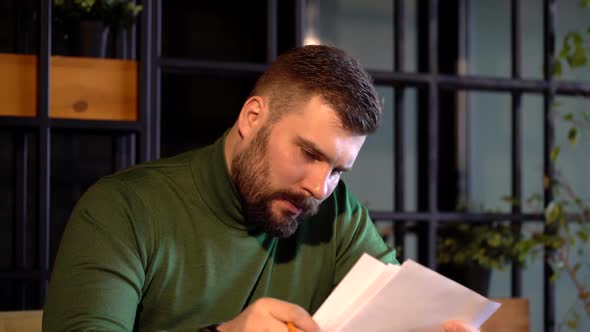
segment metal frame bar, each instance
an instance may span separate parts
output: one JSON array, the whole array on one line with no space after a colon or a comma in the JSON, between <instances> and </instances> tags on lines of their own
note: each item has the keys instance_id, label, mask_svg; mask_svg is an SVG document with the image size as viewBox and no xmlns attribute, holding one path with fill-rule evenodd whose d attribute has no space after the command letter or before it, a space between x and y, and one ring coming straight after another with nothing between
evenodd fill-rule
<instances>
[{"instance_id":1,"label":"metal frame bar","mask_svg":"<svg viewBox=\"0 0 590 332\"><path fill-rule=\"evenodd\" d=\"M554 125L552 117L553 115L554 100L556 93L556 86L553 73L554 73L555 60L554 56L555 48L555 24L556 0L544 0L543 5L543 51L544 55L543 64L543 77L547 84L547 88L544 92L543 99L544 129L544 174L550 179L554 179L554 171L552 163L550 159L550 152L554 145ZM551 283L550 278L554 271L548 263L548 259L551 255L553 251L549 248L545 248L544 257L545 261L543 286L544 290L544 330L547 332L552 332L556 330L556 316L555 308L556 304L555 295L555 286ZM553 198L553 191L551 186L547 186L544 193L544 199L545 207ZM544 233L553 235L556 231L555 226L545 224Z\"/></svg>"},{"instance_id":2,"label":"metal frame bar","mask_svg":"<svg viewBox=\"0 0 590 332\"><path fill-rule=\"evenodd\" d=\"M295 46L303 46L304 42L305 34L305 0L294 0L295 22Z\"/></svg>"},{"instance_id":3,"label":"metal frame bar","mask_svg":"<svg viewBox=\"0 0 590 332\"><path fill-rule=\"evenodd\" d=\"M4 270L0 270L0 280L4 279L4 280L8 279L17 280L39 280L40 282L44 282L49 279L49 271L42 269L16 269L6 270L2 269Z\"/></svg>"},{"instance_id":4,"label":"metal frame bar","mask_svg":"<svg viewBox=\"0 0 590 332\"><path fill-rule=\"evenodd\" d=\"M374 220L393 220L416 221L426 222L430 219L435 219L442 222L455 222L468 221L477 223L480 222L485 222L503 220L516 222L533 221L543 222L544 217L543 213L524 213L520 214L504 213L487 213L465 212L401 212L379 211L370 211L371 218Z\"/></svg>"},{"instance_id":5,"label":"metal frame bar","mask_svg":"<svg viewBox=\"0 0 590 332\"><path fill-rule=\"evenodd\" d=\"M590 82L584 81L554 81L550 87L548 82L544 80L526 79L516 79L497 77L475 76L466 75L462 76L443 75L439 75L435 78L433 74L419 73L397 73L391 72L370 70L369 72L373 78L376 84L383 85L423 87L428 86L432 80L437 79L440 88L458 90L456 89L471 90L509 92L517 91L524 93L544 93L551 88L555 90L554 93L559 95L582 96L586 96L590 95Z\"/></svg>"},{"instance_id":6,"label":"metal frame bar","mask_svg":"<svg viewBox=\"0 0 590 332\"><path fill-rule=\"evenodd\" d=\"M38 59L39 63L38 70L38 114L41 124L39 128L38 138L39 142L38 147L39 151L38 178L39 193L38 210L38 257L37 267L42 271L48 273L49 269L49 253L50 245L49 241L50 225L50 177L51 155L51 131L49 121L50 93L50 81L51 33L52 29L51 22L52 2L44 0L40 0L40 13L39 36L40 46ZM44 279L40 286L39 303L44 303L48 283L48 279Z\"/></svg>"},{"instance_id":7,"label":"metal frame bar","mask_svg":"<svg viewBox=\"0 0 590 332\"><path fill-rule=\"evenodd\" d=\"M521 92L513 92L511 98L511 183L511 196L520 202L522 198L522 156L523 152L522 141L522 96ZM521 78L521 48L522 42L521 37L522 33L521 24L521 0L511 0L511 78L517 80ZM513 297L517 297L521 296L522 290L522 272L520 267L516 261L514 261L511 270L511 293ZM512 213L518 215L522 212L520 204L512 204ZM512 226L516 236L520 237L521 228L519 224L515 224Z\"/></svg>"},{"instance_id":8,"label":"metal frame bar","mask_svg":"<svg viewBox=\"0 0 590 332\"><path fill-rule=\"evenodd\" d=\"M183 74L208 74L223 75L225 74L242 76L247 75L259 75L267 68L267 64L248 63L222 62L204 61L198 60L182 59L170 58L168 57L159 59L158 64L164 72L168 73Z\"/></svg>"},{"instance_id":9,"label":"metal frame bar","mask_svg":"<svg viewBox=\"0 0 590 332\"><path fill-rule=\"evenodd\" d=\"M154 43L153 39L152 22L152 16L154 0L145 0L143 3L143 9L140 15L140 61L139 84L139 94L138 98L139 112L140 117L139 121L141 130L138 134L139 136L139 161L145 161L151 159L150 145L153 144L151 137L152 104L150 98L153 92L152 90L153 60L152 43Z\"/></svg>"},{"instance_id":10,"label":"metal frame bar","mask_svg":"<svg viewBox=\"0 0 590 332\"><path fill-rule=\"evenodd\" d=\"M439 102L438 79L439 70L438 67L438 0L429 0L428 38L428 72L432 75L427 88L428 100L428 205L428 209L430 213L428 221L427 240L429 244L427 248L427 261L425 262L430 268L435 269L437 265L436 257L437 230L439 221L436 217L438 210L438 177L439 155L438 140L439 130L438 126L439 120Z\"/></svg>"},{"instance_id":11,"label":"metal frame bar","mask_svg":"<svg viewBox=\"0 0 590 332\"><path fill-rule=\"evenodd\" d=\"M267 47L266 58L268 63L272 63L276 59L278 51L278 5L277 0L267 0Z\"/></svg>"},{"instance_id":12,"label":"metal frame bar","mask_svg":"<svg viewBox=\"0 0 590 332\"><path fill-rule=\"evenodd\" d=\"M117 132L123 131L128 132L138 132L142 130L142 127L140 123L133 121L123 121L89 120L61 119L49 119L49 126L56 129L70 130L93 130Z\"/></svg>"},{"instance_id":13,"label":"metal frame bar","mask_svg":"<svg viewBox=\"0 0 590 332\"><path fill-rule=\"evenodd\" d=\"M403 211L405 208L405 151L404 147L405 143L404 136L404 87L394 88L394 120L393 118L394 134L393 140L394 148L393 160L394 166L394 201L393 203L394 211ZM405 15L404 0L395 0L393 9L394 21L394 72L403 72L405 63L404 50L405 21L404 20ZM403 248L405 245L405 233L406 235L405 222L402 220L394 220L393 224L394 238L394 242L395 246ZM398 255L401 262L404 258L405 252L403 249Z\"/></svg>"},{"instance_id":14,"label":"metal frame bar","mask_svg":"<svg viewBox=\"0 0 590 332\"><path fill-rule=\"evenodd\" d=\"M15 187L14 195L15 201L15 216L14 220L15 224L14 231L14 246L13 265L19 268L26 268L27 264L27 237L28 201L28 172L29 162L28 158L29 146L28 133L14 133L15 177L14 181ZM22 283L16 288L17 307L24 311L26 304L26 293L25 288Z\"/></svg>"},{"instance_id":15,"label":"metal frame bar","mask_svg":"<svg viewBox=\"0 0 590 332\"><path fill-rule=\"evenodd\" d=\"M153 22L152 32L154 41L150 50L151 54L152 80L152 97L151 101L152 105L151 114L151 133L150 138L151 142L150 146L152 150L151 159L160 159L161 133L161 129L160 125L161 121L161 93L162 71L162 67L158 64L162 54L162 0L154 0L155 4L152 15L153 19L152 24Z\"/></svg>"}]
</instances>

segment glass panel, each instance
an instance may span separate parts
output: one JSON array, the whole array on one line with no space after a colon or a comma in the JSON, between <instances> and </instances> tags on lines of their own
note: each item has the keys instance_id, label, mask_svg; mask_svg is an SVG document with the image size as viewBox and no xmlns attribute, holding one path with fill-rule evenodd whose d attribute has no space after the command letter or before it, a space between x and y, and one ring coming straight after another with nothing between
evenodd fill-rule
<instances>
[{"instance_id":1,"label":"glass panel","mask_svg":"<svg viewBox=\"0 0 590 332\"><path fill-rule=\"evenodd\" d=\"M556 164L556 168L565 183L569 185L575 194L586 200L590 198L590 178L587 174L590 164L590 121L590 114L588 111L588 100L584 98L564 97L557 97L555 101L557 106L556 109L557 116L555 130L555 144L560 146L560 153ZM568 138L568 133L571 127L576 127L578 132L576 144L569 143ZM567 121L562 118L568 114L571 114L575 122L580 124L573 126L571 121Z\"/></svg>"},{"instance_id":2,"label":"glass panel","mask_svg":"<svg viewBox=\"0 0 590 332\"><path fill-rule=\"evenodd\" d=\"M579 32L583 38L582 46L586 48L584 52L588 55L587 45L590 39L588 34L586 32L589 25L588 20L588 16L590 13L590 8L583 8L579 5L583 1L561 1L556 3L556 40L555 45L556 51L556 55L558 55L562 49L565 35L570 32ZM582 80L586 80L590 79L590 73L588 69L587 63L579 69L572 69L567 65L565 61L562 61L563 67L562 79Z\"/></svg>"},{"instance_id":3,"label":"glass panel","mask_svg":"<svg viewBox=\"0 0 590 332\"><path fill-rule=\"evenodd\" d=\"M52 135L51 148L52 153L51 174L51 218L50 241L50 260L52 264L65 226L72 210L78 200L85 190L100 178L113 173L114 161L113 140L110 136L94 134L85 134L65 132L56 132Z\"/></svg>"},{"instance_id":4,"label":"glass panel","mask_svg":"<svg viewBox=\"0 0 590 332\"><path fill-rule=\"evenodd\" d=\"M522 76L526 78L543 79L543 2L539 0L525 0L521 2L521 26L522 30L521 39L521 60ZM560 2L557 6L559 7L564 2Z\"/></svg>"},{"instance_id":5,"label":"glass panel","mask_svg":"<svg viewBox=\"0 0 590 332\"><path fill-rule=\"evenodd\" d=\"M468 208L473 211L501 211L508 212L511 208L509 204L503 201L502 197L511 195L511 178L510 147L511 127L510 98L509 94L482 92L468 92L468 101L469 105L467 123L468 136L467 141L467 175L466 188L467 192L462 195Z\"/></svg>"},{"instance_id":6,"label":"glass panel","mask_svg":"<svg viewBox=\"0 0 590 332\"><path fill-rule=\"evenodd\" d=\"M233 125L242 106L255 82L255 78L200 77L169 74L163 73L162 78L161 152L162 157L168 156L211 143Z\"/></svg>"},{"instance_id":7,"label":"glass panel","mask_svg":"<svg viewBox=\"0 0 590 332\"><path fill-rule=\"evenodd\" d=\"M13 242L14 234L14 222L16 217L14 209L15 205L15 161L13 135L8 132L0 132L0 250L3 254L0 257L0 268L10 268L13 264L13 260L15 247ZM5 297L0 296L0 299Z\"/></svg>"},{"instance_id":8,"label":"glass panel","mask_svg":"<svg viewBox=\"0 0 590 332\"><path fill-rule=\"evenodd\" d=\"M0 132L0 253L0 269L7 271L17 269L21 270L35 267L37 254L37 213L37 193L36 178L37 174L36 141L35 136L26 132L7 132ZM20 310L31 307L37 293L33 296L27 292L27 286L19 281L3 279L0 283L0 310ZM19 215L22 211L22 194L26 194L25 216ZM22 178L26 176L26 181Z\"/></svg>"},{"instance_id":9,"label":"glass panel","mask_svg":"<svg viewBox=\"0 0 590 332\"><path fill-rule=\"evenodd\" d=\"M21 53L32 54L37 53L38 47L38 5L39 1L29 0L0 0L0 53Z\"/></svg>"},{"instance_id":10,"label":"glass panel","mask_svg":"<svg viewBox=\"0 0 590 332\"><path fill-rule=\"evenodd\" d=\"M308 1L309 5L317 10L308 15L309 22L307 28L306 44L322 44L333 45L346 50L356 57L367 69L382 70L392 70L394 61L393 49L394 31L394 13L392 1L376 0L365 1L357 0L329 0L327 1ZM405 42L402 46L406 62L403 70L408 71L416 71L416 1L406 1L404 2L405 10Z\"/></svg>"},{"instance_id":11,"label":"glass panel","mask_svg":"<svg viewBox=\"0 0 590 332\"><path fill-rule=\"evenodd\" d=\"M523 212L540 212L542 209L542 202L534 197L542 197L543 191L543 143L543 137L544 127L543 122L544 118L543 111L543 98L539 95L524 95L522 99L523 145L523 160L522 179L523 183L522 192L522 196L525 201L522 206Z\"/></svg>"},{"instance_id":12,"label":"glass panel","mask_svg":"<svg viewBox=\"0 0 590 332\"><path fill-rule=\"evenodd\" d=\"M510 75L510 17L510 2L506 0L499 1L469 1L469 31L468 35L469 75L505 76L506 77Z\"/></svg>"},{"instance_id":13,"label":"glass panel","mask_svg":"<svg viewBox=\"0 0 590 332\"><path fill-rule=\"evenodd\" d=\"M240 1L229 4L225 2L197 1L162 1L162 56L177 58L190 58L202 60L250 62L266 62L266 1Z\"/></svg>"},{"instance_id":14,"label":"glass panel","mask_svg":"<svg viewBox=\"0 0 590 332\"><path fill-rule=\"evenodd\" d=\"M16 302L16 286L18 282L14 280L0 280L0 311L5 311L16 310L15 306Z\"/></svg>"}]
</instances>

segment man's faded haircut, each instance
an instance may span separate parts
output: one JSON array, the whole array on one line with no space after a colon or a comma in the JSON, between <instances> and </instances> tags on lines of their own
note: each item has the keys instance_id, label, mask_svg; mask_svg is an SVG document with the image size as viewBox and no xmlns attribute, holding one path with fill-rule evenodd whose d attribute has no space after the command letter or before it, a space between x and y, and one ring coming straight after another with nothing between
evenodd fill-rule
<instances>
[{"instance_id":1,"label":"man's faded haircut","mask_svg":"<svg viewBox=\"0 0 590 332\"><path fill-rule=\"evenodd\" d=\"M270 120L272 124L287 112L292 111L296 103L309 101L313 96L320 96L326 104L335 110L345 129L355 134L366 135L374 132L378 128L382 111L382 106L376 92L371 78L358 62L343 51L333 47L318 45L310 45L294 49L279 56L276 60L261 76L257 81L250 95L266 96L270 97Z\"/></svg>"}]
</instances>

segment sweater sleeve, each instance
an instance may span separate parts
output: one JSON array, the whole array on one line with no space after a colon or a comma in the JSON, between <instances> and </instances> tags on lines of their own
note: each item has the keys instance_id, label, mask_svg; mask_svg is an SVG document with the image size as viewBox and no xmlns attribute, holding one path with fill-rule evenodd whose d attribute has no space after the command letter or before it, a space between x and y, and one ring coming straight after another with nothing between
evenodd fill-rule
<instances>
[{"instance_id":1,"label":"sweater sleeve","mask_svg":"<svg viewBox=\"0 0 590 332\"><path fill-rule=\"evenodd\" d=\"M348 272L364 252L380 260L385 263L399 264L396 258L396 252L385 243L379 234L369 215L368 209L359 202L346 188L341 181L337 193L337 204L339 207L339 216L336 225L336 233L339 239L336 249L336 270L333 287L335 287Z\"/></svg>"},{"instance_id":2,"label":"sweater sleeve","mask_svg":"<svg viewBox=\"0 0 590 332\"><path fill-rule=\"evenodd\" d=\"M46 303L44 309L43 330L48 332L57 331L133 331L137 306L141 299L147 261L146 236L150 235L146 230L146 210L138 197L132 193L120 182L111 177L100 181L88 190L78 203L72 214L64 232L54 266Z\"/></svg>"}]
</instances>

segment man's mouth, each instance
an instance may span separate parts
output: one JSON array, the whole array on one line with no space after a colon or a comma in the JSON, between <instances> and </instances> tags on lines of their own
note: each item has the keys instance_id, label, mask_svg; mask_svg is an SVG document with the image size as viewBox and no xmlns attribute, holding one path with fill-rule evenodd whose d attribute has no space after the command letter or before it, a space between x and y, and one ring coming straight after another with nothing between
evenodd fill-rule
<instances>
[{"instance_id":1,"label":"man's mouth","mask_svg":"<svg viewBox=\"0 0 590 332\"><path fill-rule=\"evenodd\" d=\"M294 215L298 215L302 212L302 208L295 204L295 203L288 199L280 199L279 201L281 202L290 213Z\"/></svg>"}]
</instances>

